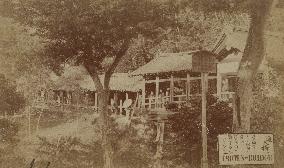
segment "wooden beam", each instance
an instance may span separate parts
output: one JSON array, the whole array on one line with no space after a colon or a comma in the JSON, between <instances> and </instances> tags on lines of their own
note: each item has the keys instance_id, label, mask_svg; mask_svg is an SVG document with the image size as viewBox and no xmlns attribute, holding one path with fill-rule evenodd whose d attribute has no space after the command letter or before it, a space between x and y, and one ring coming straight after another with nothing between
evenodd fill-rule
<instances>
[{"instance_id":1,"label":"wooden beam","mask_svg":"<svg viewBox=\"0 0 284 168\"><path fill-rule=\"evenodd\" d=\"M120 100L119 111L120 115L122 115L122 111L123 105L121 98Z\"/></svg>"},{"instance_id":2,"label":"wooden beam","mask_svg":"<svg viewBox=\"0 0 284 168\"><path fill-rule=\"evenodd\" d=\"M157 138L156 140L158 141L157 146L157 148L155 156L155 160L156 160L154 164L155 166L153 167L157 168L161 168L163 167L162 165L163 149L164 136L165 122L163 121L157 121Z\"/></svg>"},{"instance_id":3,"label":"wooden beam","mask_svg":"<svg viewBox=\"0 0 284 168\"><path fill-rule=\"evenodd\" d=\"M187 77L186 86L186 100L188 101L190 97L190 73L187 73Z\"/></svg>"},{"instance_id":4,"label":"wooden beam","mask_svg":"<svg viewBox=\"0 0 284 168\"><path fill-rule=\"evenodd\" d=\"M221 94L222 84L222 77L220 73L217 73L217 97L220 98L221 98Z\"/></svg>"},{"instance_id":5,"label":"wooden beam","mask_svg":"<svg viewBox=\"0 0 284 168\"><path fill-rule=\"evenodd\" d=\"M232 100L233 115L233 116L232 131L236 131L237 127L238 120L237 119L237 112L236 108L237 110L236 105L236 98L234 94Z\"/></svg>"},{"instance_id":6,"label":"wooden beam","mask_svg":"<svg viewBox=\"0 0 284 168\"><path fill-rule=\"evenodd\" d=\"M170 82L170 102L173 102L174 90L174 78L172 74L171 73Z\"/></svg>"},{"instance_id":7,"label":"wooden beam","mask_svg":"<svg viewBox=\"0 0 284 168\"><path fill-rule=\"evenodd\" d=\"M207 100L206 100L208 88L208 73L201 73L202 94L202 163L202 168L208 168L208 164L207 149L207 125L206 120L207 116L206 112L207 110L206 108Z\"/></svg>"},{"instance_id":8,"label":"wooden beam","mask_svg":"<svg viewBox=\"0 0 284 168\"><path fill-rule=\"evenodd\" d=\"M142 108L145 108L145 103L146 95L146 91L145 84L146 86L145 78L143 78L142 89Z\"/></svg>"},{"instance_id":9,"label":"wooden beam","mask_svg":"<svg viewBox=\"0 0 284 168\"><path fill-rule=\"evenodd\" d=\"M187 81L187 78L174 78L174 81ZM171 81L171 79L159 79L160 82L167 82ZM156 83L156 79L154 80L148 80L144 82L146 83ZM201 79L201 77L191 77L190 80L194 80ZM216 79L216 76L208 76L208 79Z\"/></svg>"},{"instance_id":10,"label":"wooden beam","mask_svg":"<svg viewBox=\"0 0 284 168\"><path fill-rule=\"evenodd\" d=\"M98 113L98 95L96 91L95 96L95 108Z\"/></svg>"},{"instance_id":11,"label":"wooden beam","mask_svg":"<svg viewBox=\"0 0 284 168\"><path fill-rule=\"evenodd\" d=\"M126 96L126 100L130 99L129 98L129 96L127 92L125 92Z\"/></svg>"},{"instance_id":12,"label":"wooden beam","mask_svg":"<svg viewBox=\"0 0 284 168\"><path fill-rule=\"evenodd\" d=\"M159 78L160 77L156 76L156 86L155 99L155 107L158 108L159 106L159 101L158 103L159 99Z\"/></svg>"},{"instance_id":13,"label":"wooden beam","mask_svg":"<svg viewBox=\"0 0 284 168\"><path fill-rule=\"evenodd\" d=\"M114 102L117 106L118 102L118 97L117 92L114 92L113 98L114 100Z\"/></svg>"}]
</instances>

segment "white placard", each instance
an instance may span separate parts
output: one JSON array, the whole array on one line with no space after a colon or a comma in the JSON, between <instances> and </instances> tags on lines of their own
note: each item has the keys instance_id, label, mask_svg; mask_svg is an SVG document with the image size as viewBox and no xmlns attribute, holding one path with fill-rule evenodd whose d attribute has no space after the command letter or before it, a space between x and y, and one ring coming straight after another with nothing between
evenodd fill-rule
<instances>
[{"instance_id":1,"label":"white placard","mask_svg":"<svg viewBox=\"0 0 284 168\"><path fill-rule=\"evenodd\" d=\"M220 165L226 165L247 164L274 164L274 155L273 138L273 134L223 134L218 136L219 161Z\"/></svg>"}]
</instances>

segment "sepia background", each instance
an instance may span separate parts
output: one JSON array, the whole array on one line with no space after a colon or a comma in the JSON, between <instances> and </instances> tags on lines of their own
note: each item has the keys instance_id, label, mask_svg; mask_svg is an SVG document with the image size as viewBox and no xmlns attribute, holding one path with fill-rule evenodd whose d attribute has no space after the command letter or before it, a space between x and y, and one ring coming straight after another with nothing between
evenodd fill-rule
<instances>
[{"instance_id":1,"label":"sepia background","mask_svg":"<svg viewBox=\"0 0 284 168\"><path fill-rule=\"evenodd\" d=\"M83 168L212 168L234 167L241 168L284 168L284 68L284 0L88 0L0 0L0 167L7 168L30 167ZM226 134L273 134L274 163L225 165L220 165L219 158L218 136Z\"/></svg>"}]
</instances>

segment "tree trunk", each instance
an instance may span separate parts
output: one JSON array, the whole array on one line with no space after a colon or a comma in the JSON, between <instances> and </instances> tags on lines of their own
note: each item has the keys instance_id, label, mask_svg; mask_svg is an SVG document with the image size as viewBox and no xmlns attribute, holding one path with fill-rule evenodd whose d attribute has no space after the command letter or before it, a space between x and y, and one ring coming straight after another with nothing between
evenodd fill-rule
<instances>
[{"instance_id":1,"label":"tree trunk","mask_svg":"<svg viewBox=\"0 0 284 168\"><path fill-rule=\"evenodd\" d=\"M260 65L264 57L265 52L264 37L264 31L266 23L270 8L271 8L272 0L266 0L264 1L257 1L253 2L252 10L250 14L251 14L251 20L248 38L247 42L241 62L239 72L239 83L238 94L240 98L240 109L241 121L240 126L237 130L237 132L241 132L246 133L250 131L250 124L252 105L252 95L253 81Z\"/></svg>"},{"instance_id":2,"label":"tree trunk","mask_svg":"<svg viewBox=\"0 0 284 168\"><path fill-rule=\"evenodd\" d=\"M98 100L99 116L99 120L101 129L102 139L102 146L104 150L104 168L114 168L113 161L113 151L111 139L110 134L112 129L111 126L110 119L110 115L108 107L109 94L109 90L105 89L98 91Z\"/></svg>"},{"instance_id":3,"label":"tree trunk","mask_svg":"<svg viewBox=\"0 0 284 168\"><path fill-rule=\"evenodd\" d=\"M115 54L115 58L113 62L107 71L106 71L103 84L100 80L98 73L99 72L96 66L93 61L87 60L89 61L83 62L85 67L89 73L96 87L98 94L98 102L99 120L101 129L102 141L102 147L104 150L104 168L114 168L113 161L113 154L114 152L111 139L112 139L111 135L111 131L113 130L111 122L110 115L111 113L109 112L108 103L110 94L109 87L110 79L114 71L121 59L125 54L129 47L130 40L131 38L124 40L120 48L120 50L116 53Z\"/></svg>"}]
</instances>

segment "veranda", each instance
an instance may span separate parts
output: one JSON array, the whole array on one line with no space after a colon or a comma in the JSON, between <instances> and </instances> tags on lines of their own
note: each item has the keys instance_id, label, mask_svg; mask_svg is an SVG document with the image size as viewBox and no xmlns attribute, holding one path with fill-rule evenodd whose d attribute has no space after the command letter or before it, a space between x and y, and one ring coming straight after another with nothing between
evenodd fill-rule
<instances>
[{"instance_id":1,"label":"veranda","mask_svg":"<svg viewBox=\"0 0 284 168\"><path fill-rule=\"evenodd\" d=\"M201 89L202 72L208 72L208 76L206 76L206 81L208 78L208 92L212 94L217 95L217 70L216 68L217 64L216 57L213 53L208 51L200 50L201 51L196 51L180 53L167 53L161 54L150 62L139 68L132 73L133 76L143 76L143 85L140 99L142 108L147 108L151 109L155 108L164 108L165 104L169 103L174 102L180 105L183 103L187 103L190 99L201 98Z\"/></svg>"}]
</instances>

